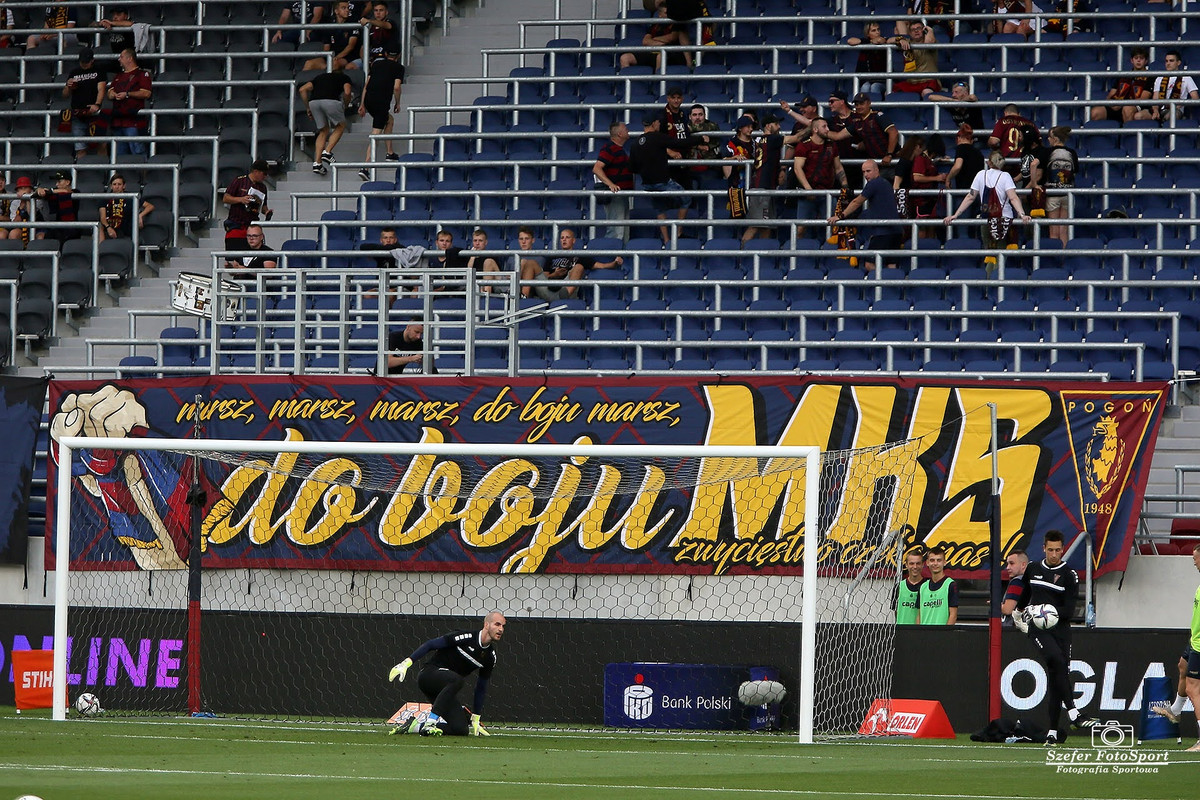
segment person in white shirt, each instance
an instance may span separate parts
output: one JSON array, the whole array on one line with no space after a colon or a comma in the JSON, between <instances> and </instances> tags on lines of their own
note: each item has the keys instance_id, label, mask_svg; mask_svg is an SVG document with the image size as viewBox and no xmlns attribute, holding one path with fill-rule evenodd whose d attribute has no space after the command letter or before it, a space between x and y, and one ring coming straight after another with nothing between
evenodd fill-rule
<instances>
[{"instance_id":1,"label":"person in white shirt","mask_svg":"<svg viewBox=\"0 0 1200 800\"><path fill-rule=\"evenodd\" d=\"M1004 249L1010 244L1015 244L1015 236L1011 224L1017 215L1027 224L1031 218L1026 213L1018 196L1012 176L1004 170L1005 158L997 151L993 151L988 158L988 166L976 175L969 190L956 211L943 221L949 226L977 199L981 199L981 213L987 224L982 227L981 238L986 249ZM991 209L993 197L996 207Z\"/></svg>"},{"instance_id":2,"label":"person in white shirt","mask_svg":"<svg viewBox=\"0 0 1200 800\"><path fill-rule=\"evenodd\" d=\"M1164 68L1170 73L1155 79L1151 96L1156 100L1171 101L1185 99L1200 100L1200 90L1191 76L1180 73L1184 62L1179 50L1169 50L1164 59ZM1169 101L1161 106L1152 107L1151 112L1154 119L1161 120L1178 119L1188 117L1188 108Z\"/></svg>"}]
</instances>

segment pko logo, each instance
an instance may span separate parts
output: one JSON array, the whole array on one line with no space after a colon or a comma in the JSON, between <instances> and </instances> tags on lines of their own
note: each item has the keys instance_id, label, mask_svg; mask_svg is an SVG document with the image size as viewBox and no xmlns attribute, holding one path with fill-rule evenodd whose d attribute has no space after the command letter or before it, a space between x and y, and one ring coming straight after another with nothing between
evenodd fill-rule
<instances>
[{"instance_id":1,"label":"pko logo","mask_svg":"<svg viewBox=\"0 0 1200 800\"><path fill-rule=\"evenodd\" d=\"M623 693L623 711L626 716L634 720L642 720L651 716L654 709L654 691L651 687L644 685L644 676L640 673L634 676L634 684L626 687Z\"/></svg>"}]
</instances>

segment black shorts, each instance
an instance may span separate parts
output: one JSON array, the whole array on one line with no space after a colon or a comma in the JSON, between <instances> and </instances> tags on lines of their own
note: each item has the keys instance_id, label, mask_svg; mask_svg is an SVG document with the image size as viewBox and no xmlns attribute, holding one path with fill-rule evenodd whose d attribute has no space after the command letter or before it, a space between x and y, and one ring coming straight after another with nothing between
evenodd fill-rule
<instances>
[{"instance_id":1,"label":"black shorts","mask_svg":"<svg viewBox=\"0 0 1200 800\"><path fill-rule=\"evenodd\" d=\"M1191 647L1189 642L1185 647L1181 653L1180 659L1187 662L1193 654L1194 652Z\"/></svg>"},{"instance_id":2,"label":"black shorts","mask_svg":"<svg viewBox=\"0 0 1200 800\"><path fill-rule=\"evenodd\" d=\"M1189 657L1187 667L1186 678L1191 679L1200 680L1200 652L1192 651Z\"/></svg>"},{"instance_id":3,"label":"black shorts","mask_svg":"<svg viewBox=\"0 0 1200 800\"><path fill-rule=\"evenodd\" d=\"M371 117L371 124L372 128L381 130L385 128L389 119L391 114L390 107L390 98L381 103L368 99L363 99L363 105L367 112Z\"/></svg>"}]
</instances>

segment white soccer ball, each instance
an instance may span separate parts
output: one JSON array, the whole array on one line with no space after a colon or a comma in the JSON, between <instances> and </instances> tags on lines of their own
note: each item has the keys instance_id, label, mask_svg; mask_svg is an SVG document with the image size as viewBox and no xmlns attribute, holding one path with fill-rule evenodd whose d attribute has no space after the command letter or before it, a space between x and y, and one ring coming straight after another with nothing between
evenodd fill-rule
<instances>
[{"instance_id":1,"label":"white soccer ball","mask_svg":"<svg viewBox=\"0 0 1200 800\"><path fill-rule=\"evenodd\" d=\"M1030 622L1034 627L1044 630L1052 628L1059 622L1059 615L1056 607L1051 604L1043 604L1031 606L1027 609L1027 614Z\"/></svg>"},{"instance_id":2,"label":"white soccer ball","mask_svg":"<svg viewBox=\"0 0 1200 800\"><path fill-rule=\"evenodd\" d=\"M26 794L28 795L23 795L16 798L15 800L43 800L39 797L34 795L30 795Z\"/></svg>"},{"instance_id":3,"label":"white soccer ball","mask_svg":"<svg viewBox=\"0 0 1200 800\"><path fill-rule=\"evenodd\" d=\"M738 690L738 699L744 704L750 706L757 706L780 703L786 694L786 689L783 684L776 681L764 680L742 682Z\"/></svg>"},{"instance_id":4,"label":"white soccer ball","mask_svg":"<svg viewBox=\"0 0 1200 800\"><path fill-rule=\"evenodd\" d=\"M75 708L78 713L84 716L94 716L100 713L102 709L98 697L91 693L82 693L77 698L75 702Z\"/></svg>"}]
</instances>

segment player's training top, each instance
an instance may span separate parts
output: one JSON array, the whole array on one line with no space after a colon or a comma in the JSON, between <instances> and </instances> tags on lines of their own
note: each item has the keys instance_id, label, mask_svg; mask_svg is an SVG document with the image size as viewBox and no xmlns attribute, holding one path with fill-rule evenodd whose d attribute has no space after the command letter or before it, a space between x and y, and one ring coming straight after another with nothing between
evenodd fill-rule
<instances>
[{"instance_id":1,"label":"player's training top","mask_svg":"<svg viewBox=\"0 0 1200 800\"><path fill-rule=\"evenodd\" d=\"M1191 632L1190 643L1191 649L1195 652L1200 652L1200 587L1198 587L1194 597L1193 606L1193 612L1191 622Z\"/></svg>"},{"instance_id":2,"label":"player's training top","mask_svg":"<svg viewBox=\"0 0 1200 800\"><path fill-rule=\"evenodd\" d=\"M920 625L945 625L949 623L950 608L958 606L958 595L956 582L951 578L945 577L939 582L935 583L932 579L924 582L920 587Z\"/></svg>"},{"instance_id":3,"label":"player's training top","mask_svg":"<svg viewBox=\"0 0 1200 800\"><path fill-rule=\"evenodd\" d=\"M896 607L896 623L904 625L918 624L918 614L920 607L920 589L927 582L923 579L915 585L909 583L908 579L906 578L899 583Z\"/></svg>"},{"instance_id":4,"label":"player's training top","mask_svg":"<svg viewBox=\"0 0 1200 800\"><path fill-rule=\"evenodd\" d=\"M1053 604L1059 613L1060 623L1057 628L1065 627L1062 623L1068 623L1073 615L1078 597L1078 577L1074 569L1063 562L1054 567L1048 567L1044 560L1037 563L1030 563L1023 576L1025 584L1018 604L1019 608L1040 604Z\"/></svg>"},{"instance_id":5,"label":"player's training top","mask_svg":"<svg viewBox=\"0 0 1200 800\"><path fill-rule=\"evenodd\" d=\"M482 646L479 641L481 631L465 631L452 633L425 643L411 656L414 662L432 650L434 654L426 666L449 669L465 677L478 669L482 679L489 679L496 662L496 653L492 645Z\"/></svg>"}]
</instances>

